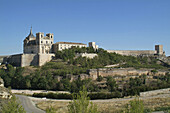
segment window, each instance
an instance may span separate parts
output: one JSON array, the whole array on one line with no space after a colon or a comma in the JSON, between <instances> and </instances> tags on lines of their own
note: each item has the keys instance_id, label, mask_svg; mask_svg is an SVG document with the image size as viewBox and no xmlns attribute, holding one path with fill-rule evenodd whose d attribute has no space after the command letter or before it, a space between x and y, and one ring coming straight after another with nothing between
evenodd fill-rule
<instances>
[{"instance_id":1,"label":"window","mask_svg":"<svg viewBox=\"0 0 170 113\"><path fill-rule=\"evenodd\" d=\"M45 42L48 43L48 41Z\"/></svg>"},{"instance_id":2,"label":"window","mask_svg":"<svg viewBox=\"0 0 170 113\"><path fill-rule=\"evenodd\" d=\"M43 43L43 41L40 42Z\"/></svg>"},{"instance_id":3,"label":"window","mask_svg":"<svg viewBox=\"0 0 170 113\"><path fill-rule=\"evenodd\" d=\"M51 37L52 39L52 36Z\"/></svg>"},{"instance_id":4,"label":"window","mask_svg":"<svg viewBox=\"0 0 170 113\"><path fill-rule=\"evenodd\" d=\"M44 35L41 35L41 39L43 36Z\"/></svg>"},{"instance_id":5,"label":"window","mask_svg":"<svg viewBox=\"0 0 170 113\"><path fill-rule=\"evenodd\" d=\"M51 45L53 43L51 40Z\"/></svg>"}]
</instances>

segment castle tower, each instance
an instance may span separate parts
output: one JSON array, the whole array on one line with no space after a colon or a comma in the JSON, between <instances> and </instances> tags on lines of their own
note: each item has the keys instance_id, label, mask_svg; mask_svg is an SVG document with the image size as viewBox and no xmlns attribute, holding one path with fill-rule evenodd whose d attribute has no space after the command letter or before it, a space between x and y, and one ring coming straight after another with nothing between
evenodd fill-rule
<instances>
[{"instance_id":1,"label":"castle tower","mask_svg":"<svg viewBox=\"0 0 170 113\"><path fill-rule=\"evenodd\" d=\"M159 55L163 55L164 53L163 49L163 45L155 45L155 49L157 54Z\"/></svg>"},{"instance_id":2,"label":"castle tower","mask_svg":"<svg viewBox=\"0 0 170 113\"><path fill-rule=\"evenodd\" d=\"M52 47L54 35L51 33L46 34L46 36L44 36L44 33L38 32L40 33L36 33L36 38L37 42L36 40L38 47L38 53L44 54L48 54L52 52Z\"/></svg>"},{"instance_id":3,"label":"castle tower","mask_svg":"<svg viewBox=\"0 0 170 113\"><path fill-rule=\"evenodd\" d=\"M98 44L97 46L95 42L89 42L89 47L91 47L96 50L98 49Z\"/></svg>"},{"instance_id":4,"label":"castle tower","mask_svg":"<svg viewBox=\"0 0 170 113\"><path fill-rule=\"evenodd\" d=\"M36 53L36 50L35 49L30 46L32 46L36 45L36 40L35 42L36 38L33 34L32 31L32 27L31 27L29 35L24 39L24 42L23 47L24 45L23 49L23 53L28 54Z\"/></svg>"}]
</instances>

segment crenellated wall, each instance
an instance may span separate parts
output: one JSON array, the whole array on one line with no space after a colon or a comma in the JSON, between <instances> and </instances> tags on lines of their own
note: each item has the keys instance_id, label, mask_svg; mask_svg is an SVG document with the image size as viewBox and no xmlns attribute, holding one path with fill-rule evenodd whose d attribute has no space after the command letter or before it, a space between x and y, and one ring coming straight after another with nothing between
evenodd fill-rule
<instances>
[{"instance_id":1,"label":"crenellated wall","mask_svg":"<svg viewBox=\"0 0 170 113\"><path fill-rule=\"evenodd\" d=\"M93 79L93 77L97 78L95 77L100 76L104 77L111 76L121 76L119 77L127 75L127 76L130 75L128 76L133 76L140 75L138 76L143 75L153 75L153 74L157 76L158 75L164 75L168 72L166 71L157 70L159 71L155 73L152 72L152 69L141 69L125 68L100 68L98 69L91 69L89 70L89 74Z\"/></svg>"}]
</instances>

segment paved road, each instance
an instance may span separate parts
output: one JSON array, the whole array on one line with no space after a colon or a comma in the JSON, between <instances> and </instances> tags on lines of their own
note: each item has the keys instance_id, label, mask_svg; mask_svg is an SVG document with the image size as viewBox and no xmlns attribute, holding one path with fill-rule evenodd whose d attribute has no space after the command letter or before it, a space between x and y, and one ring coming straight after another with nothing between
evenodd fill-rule
<instances>
[{"instance_id":1,"label":"paved road","mask_svg":"<svg viewBox=\"0 0 170 113\"><path fill-rule=\"evenodd\" d=\"M45 113L45 111L38 109L33 103L27 96L20 95L16 95L16 97L18 97L21 103L21 104L24 108L27 113Z\"/></svg>"}]
</instances>

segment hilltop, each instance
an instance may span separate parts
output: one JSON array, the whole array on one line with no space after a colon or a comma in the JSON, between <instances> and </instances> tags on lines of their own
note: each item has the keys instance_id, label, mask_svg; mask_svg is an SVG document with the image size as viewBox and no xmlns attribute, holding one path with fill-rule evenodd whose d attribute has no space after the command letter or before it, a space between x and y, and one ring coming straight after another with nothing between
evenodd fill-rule
<instances>
[{"instance_id":1,"label":"hilltop","mask_svg":"<svg viewBox=\"0 0 170 113\"><path fill-rule=\"evenodd\" d=\"M169 71L170 69L168 64L159 60L154 56L140 56L136 57L132 56L125 56L114 53L109 53L103 49L98 49L97 51L92 48L71 48L56 52L55 57L49 62L42 66L30 66L22 68L21 66L16 68L10 65L5 68L0 70L0 76L4 79L6 88L10 86L15 89L32 89L55 90L63 90L73 92L78 92L84 84L86 86L88 91L93 92L117 92L120 94L117 96L122 96L139 94L139 92L144 91L155 89L165 88L169 87L170 77ZM86 53L86 55L91 54L96 55L92 58L85 56L76 56L82 53ZM95 69L99 70L95 76L94 72L93 74L91 69ZM111 73L118 72L119 69L120 73L114 74L108 74ZM121 74L125 69L128 73ZM109 65L114 65L114 67L106 67Z\"/></svg>"}]
</instances>

